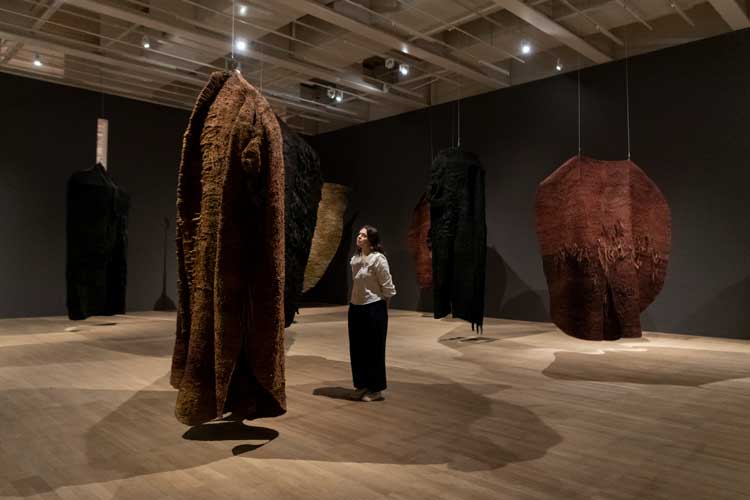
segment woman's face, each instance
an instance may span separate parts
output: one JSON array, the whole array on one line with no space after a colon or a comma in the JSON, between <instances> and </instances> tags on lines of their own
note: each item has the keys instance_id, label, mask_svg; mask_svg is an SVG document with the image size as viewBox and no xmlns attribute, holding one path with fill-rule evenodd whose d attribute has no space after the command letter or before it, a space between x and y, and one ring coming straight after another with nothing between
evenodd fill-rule
<instances>
[{"instance_id":1,"label":"woman's face","mask_svg":"<svg viewBox=\"0 0 750 500\"><path fill-rule=\"evenodd\" d=\"M367 230L365 228L361 228L357 236L356 243L358 248L363 249L368 248L370 245L367 234Z\"/></svg>"}]
</instances>

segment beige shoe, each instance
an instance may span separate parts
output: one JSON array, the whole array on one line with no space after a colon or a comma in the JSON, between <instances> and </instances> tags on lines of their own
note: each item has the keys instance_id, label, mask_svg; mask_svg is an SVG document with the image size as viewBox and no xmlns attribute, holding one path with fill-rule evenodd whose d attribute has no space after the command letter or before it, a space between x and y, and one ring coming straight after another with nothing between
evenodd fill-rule
<instances>
[{"instance_id":1,"label":"beige shoe","mask_svg":"<svg viewBox=\"0 0 750 500\"><path fill-rule=\"evenodd\" d=\"M361 398L361 400L367 402L380 401L384 400L383 394L379 391L377 392L368 392L364 394Z\"/></svg>"},{"instance_id":2,"label":"beige shoe","mask_svg":"<svg viewBox=\"0 0 750 500\"><path fill-rule=\"evenodd\" d=\"M351 400L355 400L356 401L361 400L363 396L367 393L367 389L354 389L351 394L350 397Z\"/></svg>"}]
</instances>

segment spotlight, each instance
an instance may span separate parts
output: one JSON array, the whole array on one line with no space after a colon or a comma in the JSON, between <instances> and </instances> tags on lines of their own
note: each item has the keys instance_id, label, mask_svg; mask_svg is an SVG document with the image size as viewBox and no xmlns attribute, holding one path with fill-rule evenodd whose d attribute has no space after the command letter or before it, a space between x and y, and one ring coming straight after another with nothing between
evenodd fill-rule
<instances>
[{"instance_id":1,"label":"spotlight","mask_svg":"<svg viewBox=\"0 0 750 500\"><path fill-rule=\"evenodd\" d=\"M247 48L247 41L241 38L236 40L235 45L236 49L240 51L245 51Z\"/></svg>"},{"instance_id":2,"label":"spotlight","mask_svg":"<svg viewBox=\"0 0 750 500\"><path fill-rule=\"evenodd\" d=\"M238 11L239 15L244 16L246 16L248 9L249 8L245 5L240 5Z\"/></svg>"},{"instance_id":3,"label":"spotlight","mask_svg":"<svg viewBox=\"0 0 750 500\"><path fill-rule=\"evenodd\" d=\"M399 70L400 74L404 76L408 75L409 71L409 65L407 64L402 64L399 64Z\"/></svg>"},{"instance_id":4,"label":"spotlight","mask_svg":"<svg viewBox=\"0 0 750 500\"><path fill-rule=\"evenodd\" d=\"M327 97L331 99L335 99L336 95L336 93L335 89L331 88L328 88L327 91Z\"/></svg>"},{"instance_id":5,"label":"spotlight","mask_svg":"<svg viewBox=\"0 0 750 500\"><path fill-rule=\"evenodd\" d=\"M555 70L559 72L563 70L563 65L560 59L558 58L556 63Z\"/></svg>"},{"instance_id":6,"label":"spotlight","mask_svg":"<svg viewBox=\"0 0 750 500\"><path fill-rule=\"evenodd\" d=\"M527 42L523 42L521 46L521 50L523 54L530 54L532 49L531 45Z\"/></svg>"},{"instance_id":7,"label":"spotlight","mask_svg":"<svg viewBox=\"0 0 750 500\"><path fill-rule=\"evenodd\" d=\"M33 61L33 65L37 67L42 67L43 65L43 64L38 54L35 54L34 57Z\"/></svg>"},{"instance_id":8,"label":"spotlight","mask_svg":"<svg viewBox=\"0 0 750 500\"><path fill-rule=\"evenodd\" d=\"M148 37L147 36L143 36L142 40L142 44L143 48L148 49L152 46L151 45Z\"/></svg>"},{"instance_id":9,"label":"spotlight","mask_svg":"<svg viewBox=\"0 0 750 500\"><path fill-rule=\"evenodd\" d=\"M386 69L393 69L395 66L395 60L392 58L387 58L385 61L385 65Z\"/></svg>"},{"instance_id":10,"label":"spotlight","mask_svg":"<svg viewBox=\"0 0 750 500\"><path fill-rule=\"evenodd\" d=\"M341 103L343 100L343 91L340 90L336 92L336 94L335 98L336 102Z\"/></svg>"}]
</instances>

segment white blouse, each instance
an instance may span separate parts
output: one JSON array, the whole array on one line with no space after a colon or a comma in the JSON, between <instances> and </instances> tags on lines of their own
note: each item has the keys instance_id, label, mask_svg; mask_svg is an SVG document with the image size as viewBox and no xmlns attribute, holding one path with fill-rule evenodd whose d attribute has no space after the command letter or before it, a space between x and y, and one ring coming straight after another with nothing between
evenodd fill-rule
<instances>
[{"instance_id":1,"label":"white blouse","mask_svg":"<svg viewBox=\"0 0 750 500\"><path fill-rule=\"evenodd\" d=\"M395 296L396 292L389 269L387 259L382 253L372 252L366 256L359 254L355 255L351 258L352 278L353 282L351 296L351 303L355 305L363 305L372 303Z\"/></svg>"}]
</instances>

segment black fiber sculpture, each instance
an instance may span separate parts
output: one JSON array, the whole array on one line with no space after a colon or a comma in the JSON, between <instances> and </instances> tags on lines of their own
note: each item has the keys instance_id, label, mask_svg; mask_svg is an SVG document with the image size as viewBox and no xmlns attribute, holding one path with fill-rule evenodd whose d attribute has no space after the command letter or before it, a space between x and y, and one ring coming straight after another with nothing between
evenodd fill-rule
<instances>
[{"instance_id":1,"label":"black fiber sculpture","mask_svg":"<svg viewBox=\"0 0 750 500\"><path fill-rule=\"evenodd\" d=\"M429 191L430 215L431 225L429 234L432 246L433 291L434 297L434 318L441 318L451 313L455 317L468 321L480 331L483 324L485 281L486 249L485 192L485 172L477 156L458 147L441 151L433 161Z\"/></svg>"},{"instance_id":2,"label":"black fiber sculpture","mask_svg":"<svg viewBox=\"0 0 750 500\"><path fill-rule=\"evenodd\" d=\"M82 320L89 316L121 314L125 312L127 276L127 227L130 202L129 195L118 187L100 163L91 168L74 173L68 181L66 199L66 235L67 239L66 268L67 300L68 315L71 320Z\"/></svg>"},{"instance_id":3,"label":"black fiber sculpture","mask_svg":"<svg viewBox=\"0 0 750 500\"><path fill-rule=\"evenodd\" d=\"M306 266L309 258L317 217L318 205L320 201L323 182L318 155L304 139L279 119L282 133L285 175L285 272L285 327L290 327L298 310L299 300L302 293Z\"/></svg>"}]
</instances>

